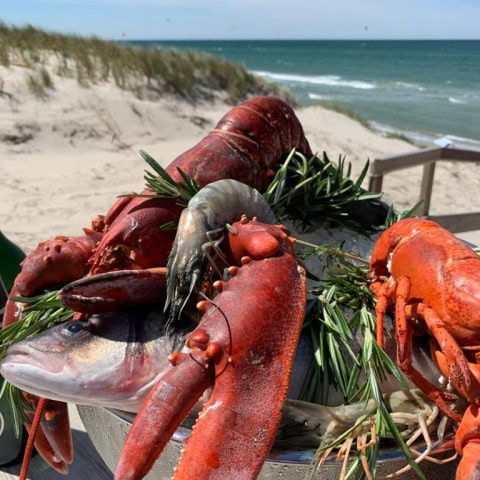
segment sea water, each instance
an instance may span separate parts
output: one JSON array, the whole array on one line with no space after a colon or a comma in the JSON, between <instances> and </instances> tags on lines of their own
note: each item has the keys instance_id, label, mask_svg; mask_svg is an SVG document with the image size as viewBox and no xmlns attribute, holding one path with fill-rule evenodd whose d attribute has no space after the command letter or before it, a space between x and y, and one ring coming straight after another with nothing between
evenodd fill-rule
<instances>
[{"instance_id":1,"label":"sea water","mask_svg":"<svg viewBox=\"0 0 480 480\"><path fill-rule=\"evenodd\" d=\"M323 101L332 102L355 112L369 121L380 130L392 133L403 133L420 142L428 143L437 138L446 136L457 146L476 148L480 149L480 41L475 40L469 41L442 40L436 41L356 41L352 40L338 41L315 40L307 41L162 41L130 42L147 47L172 47L206 52L243 66L266 79L289 89L302 105L311 105Z\"/></svg>"}]
</instances>

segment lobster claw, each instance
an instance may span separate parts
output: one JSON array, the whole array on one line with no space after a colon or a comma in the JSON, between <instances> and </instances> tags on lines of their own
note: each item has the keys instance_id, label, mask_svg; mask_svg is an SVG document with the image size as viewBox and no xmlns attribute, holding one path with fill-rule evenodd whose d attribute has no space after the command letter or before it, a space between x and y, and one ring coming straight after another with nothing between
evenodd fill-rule
<instances>
[{"instance_id":1,"label":"lobster claw","mask_svg":"<svg viewBox=\"0 0 480 480\"><path fill-rule=\"evenodd\" d=\"M103 235L90 229L84 229L85 235L72 238L58 235L55 239L42 242L23 260L21 271L15 280L15 287L20 295L30 296L43 289L56 285L61 285L80 278L88 273L88 260L93 250Z\"/></svg>"},{"instance_id":2,"label":"lobster claw","mask_svg":"<svg viewBox=\"0 0 480 480\"><path fill-rule=\"evenodd\" d=\"M45 407L40 420L40 427L35 433L34 445L38 452L47 463L58 472L64 474L68 473L68 465L73 462L73 446L67 404L63 402L47 399L45 403ZM38 397L25 392L22 392L26 400L36 409L39 401ZM32 423L34 417L34 413L27 413L27 416ZM26 422L25 426L29 435L31 425Z\"/></svg>"},{"instance_id":3,"label":"lobster claw","mask_svg":"<svg viewBox=\"0 0 480 480\"><path fill-rule=\"evenodd\" d=\"M255 245L256 257L244 256L241 261L242 266L229 268L231 279L227 282L216 282L215 286L219 291L213 302L201 301L197 307L204 312L199 325L187 338L186 345L191 352L172 354L169 358L172 364L164 373L145 401L130 430L118 463L115 478L125 480L140 479L146 475L175 430L208 386L213 383L213 391L198 418L175 473L175 479L256 479L273 443L281 417L281 408L287 392L295 351L302 326L306 299L306 282L304 269L300 267L293 255L292 243L281 227L245 221L234 223L232 231L237 233L253 226L252 235L258 235L258 227L277 239L278 248L271 248L271 241L263 258L258 252L261 246ZM153 445L148 452L144 445ZM247 253L252 243L247 241Z\"/></svg>"},{"instance_id":4,"label":"lobster claw","mask_svg":"<svg viewBox=\"0 0 480 480\"><path fill-rule=\"evenodd\" d=\"M59 292L59 297L63 304L76 312L89 314L110 312L147 304L159 304L165 301L166 275L166 268L161 267L142 270L121 270L103 273L85 277L65 285Z\"/></svg>"}]
</instances>

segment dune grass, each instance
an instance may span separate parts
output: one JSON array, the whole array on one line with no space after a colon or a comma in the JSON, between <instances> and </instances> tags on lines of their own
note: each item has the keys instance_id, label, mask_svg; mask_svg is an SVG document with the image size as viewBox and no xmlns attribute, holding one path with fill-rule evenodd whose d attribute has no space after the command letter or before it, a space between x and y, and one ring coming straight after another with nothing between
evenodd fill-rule
<instances>
[{"instance_id":1,"label":"dune grass","mask_svg":"<svg viewBox=\"0 0 480 480\"><path fill-rule=\"evenodd\" d=\"M425 145L423 145L415 141L415 140L404 134L399 132L387 132L383 135L387 138L400 140L410 144L419 148L425 148Z\"/></svg>"},{"instance_id":2,"label":"dune grass","mask_svg":"<svg viewBox=\"0 0 480 480\"><path fill-rule=\"evenodd\" d=\"M333 101L327 100L319 100L317 104L325 108L342 114L358 122L368 129L372 130L372 127L369 121L361 115L345 106Z\"/></svg>"},{"instance_id":3,"label":"dune grass","mask_svg":"<svg viewBox=\"0 0 480 480\"><path fill-rule=\"evenodd\" d=\"M270 94L277 95L293 103L293 99L287 91L250 73L242 66L230 63L207 54L173 49L146 49L104 40L94 37L84 37L47 32L31 26L17 27L0 24L0 64L6 67L17 65L32 68L35 72L32 78L41 85L42 74L38 67L46 65L57 75L77 79L80 85L87 87L95 83L112 81L120 88L132 91L137 97L154 99L167 94L174 94L193 101L208 97L212 91L224 91L228 102L236 103L252 95ZM43 87L52 89L53 85Z\"/></svg>"}]
</instances>

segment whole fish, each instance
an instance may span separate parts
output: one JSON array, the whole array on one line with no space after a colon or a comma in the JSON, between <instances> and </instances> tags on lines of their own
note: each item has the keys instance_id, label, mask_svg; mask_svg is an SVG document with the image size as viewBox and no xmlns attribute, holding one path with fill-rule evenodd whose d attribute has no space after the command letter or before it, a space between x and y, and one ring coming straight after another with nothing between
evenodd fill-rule
<instances>
[{"instance_id":1,"label":"whole fish","mask_svg":"<svg viewBox=\"0 0 480 480\"><path fill-rule=\"evenodd\" d=\"M169 354L180 349L183 343L182 339L186 331L178 331L170 336L165 334L166 315L159 309L134 310L91 316L88 321L75 320L55 326L40 334L10 346L6 356L0 364L0 374L8 381L23 390L42 397L74 403L107 407L130 412L137 412L145 396L165 370L171 366L167 359ZM312 358L312 348L307 336L302 336L288 394L292 398L298 398Z\"/></svg>"}]
</instances>

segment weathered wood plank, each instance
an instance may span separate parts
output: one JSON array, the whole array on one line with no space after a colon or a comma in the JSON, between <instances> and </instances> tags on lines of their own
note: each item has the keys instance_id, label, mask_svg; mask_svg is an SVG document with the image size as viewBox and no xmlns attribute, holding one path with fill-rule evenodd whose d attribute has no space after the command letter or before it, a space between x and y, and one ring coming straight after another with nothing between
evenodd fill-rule
<instances>
[{"instance_id":1,"label":"weathered wood plank","mask_svg":"<svg viewBox=\"0 0 480 480\"><path fill-rule=\"evenodd\" d=\"M381 192L383 183L383 178L384 174L393 171L420 165L424 165L421 187L420 198L423 202L419 209L418 214L436 221L454 233L471 231L480 229L480 212L429 216L429 212L430 204L434 181L434 176L436 161L442 160L480 163L480 151L456 149L454 148L431 148L412 153L374 160L370 170L369 190L373 192Z\"/></svg>"},{"instance_id":2,"label":"weathered wood plank","mask_svg":"<svg viewBox=\"0 0 480 480\"><path fill-rule=\"evenodd\" d=\"M371 166L371 175L380 174L384 174L393 171L412 167L422 165L429 162L441 159L442 148L430 148L410 153L384 158L375 159Z\"/></svg>"},{"instance_id":3,"label":"weathered wood plank","mask_svg":"<svg viewBox=\"0 0 480 480\"><path fill-rule=\"evenodd\" d=\"M464 232L476 230L480 230L480 212L474 213L465 213L445 215L428 215L427 218L432 220L438 223L449 230L454 233Z\"/></svg>"}]
</instances>

